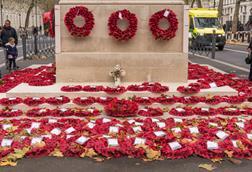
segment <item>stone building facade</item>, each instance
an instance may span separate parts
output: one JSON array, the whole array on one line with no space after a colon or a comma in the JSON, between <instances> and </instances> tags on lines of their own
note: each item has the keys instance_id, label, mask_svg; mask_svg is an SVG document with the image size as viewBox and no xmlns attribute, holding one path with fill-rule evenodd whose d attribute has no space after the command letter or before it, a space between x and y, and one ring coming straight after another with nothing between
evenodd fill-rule
<instances>
[{"instance_id":1,"label":"stone building facade","mask_svg":"<svg viewBox=\"0 0 252 172\"><path fill-rule=\"evenodd\" d=\"M0 13L0 25L4 24L4 22L7 18L8 19L12 22L12 26L15 28L24 27L25 23L26 15L29 5L28 1L22 0L0 0L0 3L2 3L2 13ZM37 14L36 16L36 11L34 7L32 11L30 17L29 27L36 26L36 22L37 24L37 26L43 25L43 19L42 17L43 11L42 9L38 7L37 10ZM36 19L37 17L37 21Z\"/></svg>"},{"instance_id":2,"label":"stone building facade","mask_svg":"<svg viewBox=\"0 0 252 172\"><path fill-rule=\"evenodd\" d=\"M241 23L242 24L246 24L249 20L249 19L252 14L252 0L247 0L243 2L241 2L239 18L239 20ZM224 0L223 9L223 15L222 22L225 23L228 21L232 21L233 19L234 12L235 10L235 6L236 0ZM214 8L214 1L215 1L215 8L218 8L219 0L212 0L207 0L210 8Z\"/></svg>"}]
</instances>

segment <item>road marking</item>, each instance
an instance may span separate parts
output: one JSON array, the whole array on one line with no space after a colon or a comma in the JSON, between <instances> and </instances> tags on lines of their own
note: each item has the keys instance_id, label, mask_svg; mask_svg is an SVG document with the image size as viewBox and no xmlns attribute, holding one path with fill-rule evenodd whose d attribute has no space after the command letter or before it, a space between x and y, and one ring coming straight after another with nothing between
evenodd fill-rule
<instances>
[{"instance_id":1,"label":"road marking","mask_svg":"<svg viewBox=\"0 0 252 172\"><path fill-rule=\"evenodd\" d=\"M19 61L23 59L23 56L21 56L16 59L18 61ZM1 64L0 63L0 68L4 67L5 66L5 62Z\"/></svg>"},{"instance_id":2,"label":"road marking","mask_svg":"<svg viewBox=\"0 0 252 172\"><path fill-rule=\"evenodd\" d=\"M241 71L250 72L250 70L242 67L238 66L228 63L218 60L209 58L209 57L196 54L194 54L196 56L199 57L206 59L210 61L216 62L227 66L241 70ZM191 55L193 55L192 53L188 53Z\"/></svg>"},{"instance_id":3,"label":"road marking","mask_svg":"<svg viewBox=\"0 0 252 172\"><path fill-rule=\"evenodd\" d=\"M223 49L225 50L239 53L248 54L248 52L244 51L231 49L227 48Z\"/></svg>"}]
</instances>

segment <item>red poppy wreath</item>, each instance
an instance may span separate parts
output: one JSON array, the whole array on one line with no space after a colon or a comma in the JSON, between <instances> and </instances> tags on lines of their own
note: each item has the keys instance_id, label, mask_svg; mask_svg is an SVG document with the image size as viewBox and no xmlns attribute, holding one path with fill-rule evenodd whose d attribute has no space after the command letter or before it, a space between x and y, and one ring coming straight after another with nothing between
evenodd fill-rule
<instances>
[{"instance_id":1,"label":"red poppy wreath","mask_svg":"<svg viewBox=\"0 0 252 172\"><path fill-rule=\"evenodd\" d=\"M118 11L117 11L111 14L108 21L109 35L114 37L116 39L122 41L124 40L125 41L129 40L135 36L137 29L137 25L138 21L136 15L128 10L126 9ZM128 27L124 30L120 29L118 26L118 21L121 20L125 20L123 19L127 20L128 24Z\"/></svg>"},{"instance_id":2,"label":"red poppy wreath","mask_svg":"<svg viewBox=\"0 0 252 172\"><path fill-rule=\"evenodd\" d=\"M152 34L155 38L156 39L165 40L169 40L175 37L176 36L176 32L178 28L178 22L176 14L171 10L169 9L164 9L164 10L156 12L156 13L152 15L149 21L150 31L151 29ZM162 19L166 19L169 24L169 26L167 29L163 29L159 27L160 22Z\"/></svg>"},{"instance_id":3,"label":"red poppy wreath","mask_svg":"<svg viewBox=\"0 0 252 172\"><path fill-rule=\"evenodd\" d=\"M81 37L85 37L89 35L94 26L94 17L92 13L85 7L83 6L77 6L70 9L65 16L65 20L64 18L65 24L68 30L72 36ZM83 17L85 24L82 26L81 27L76 25L74 21L77 16Z\"/></svg>"}]
</instances>

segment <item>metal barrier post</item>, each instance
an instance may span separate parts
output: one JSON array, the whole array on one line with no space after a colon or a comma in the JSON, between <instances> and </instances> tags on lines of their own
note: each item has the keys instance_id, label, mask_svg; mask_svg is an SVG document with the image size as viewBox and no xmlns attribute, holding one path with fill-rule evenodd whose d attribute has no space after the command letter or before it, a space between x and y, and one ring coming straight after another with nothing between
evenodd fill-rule
<instances>
[{"instance_id":1,"label":"metal barrier post","mask_svg":"<svg viewBox=\"0 0 252 172\"><path fill-rule=\"evenodd\" d=\"M213 30L212 44L212 57L211 55L212 59L215 59L216 43L216 30Z\"/></svg>"},{"instance_id":2,"label":"metal barrier post","mask_svg":"<svg viewBox=\"0 0 252 172\"><path fill-rule=\"evenodd\" d=\"M28 35L27 30L24 29L26 28L20 28L20 32L19 30L20 34L20 36L22 40L22 43L23 55L25 61L27 58L27 51L26 47L27 45L27 41Z\"/></svg>"},{"instance_id":3,"label":"metal barrier post","mask_svg":"<svg viewBox=\"0 0 252 172\"><path fill-rule=\"evenodd\" d=\"M242 32L242 40L240 41L244 42L245 38L244 40L245 34L245 32Z\"/></svg>"},{"instance_id":4,"label":"metal barrier post","mask_svg":"<svg viewBox=\"0 0 252 172\"><path fill-rule=\"evenodd\" d=\"M249 31L247 35L248 35L248 37L247 42L250 43L251 37L251 35Z\"/></svg>"},{"instance_id":5,"label":"metal barrier post","mask_svg":"<svg viewBox=\"0 0 252 172\"><path fill-rule=\"evenodd\" d=\"M38 40L37 41L38 33L38 29L39 28L35 27L33 32L34 36L34 54L37 55L38 53L38 42L37 44Z\"/></svg>"}]
</instances>

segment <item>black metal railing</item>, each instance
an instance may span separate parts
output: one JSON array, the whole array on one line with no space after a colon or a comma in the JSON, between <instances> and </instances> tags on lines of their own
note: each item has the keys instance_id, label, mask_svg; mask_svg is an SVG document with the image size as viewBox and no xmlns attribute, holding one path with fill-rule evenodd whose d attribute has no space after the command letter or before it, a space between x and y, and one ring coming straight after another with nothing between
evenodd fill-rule
<instances>
[{"instance_id":1,"label":"black metal railing","mask_svg":"<svg viewBox=\"0 0 252 172\"><path fill-rule=\"evenodd\" d=\"M227 32L226 35L226 39L229 40L234 40L244 43L250 43L250 42L252 38L252 31L240 31L235 33L229 32Z\"/></svg>"},{"instance_id":2,"label":"black metal railing","mask_svg":"<svg viewBox=\"0 0 252 172\"><path fill-rule=\"evenodd\" d=\"M190 39L189 40L189 52L193 54L194 55L198 55L211 56L212 59L215 59L216 43L217 36L214 30L213 34L210 34L202 36L197 36Z\"/></svg>"},{"instance_id":3,"label":"black metal railing","mask_svg":"<svg viewBox=\"0 0 252 172\"><path fill-rule=\"evenodd\" d=\"M22 30L19 31L19 32L22 43L23 57L26 61L26 59L31 59L35 56L40 57L40 56L53 57L55 56L55 39L42 34L38 34L38 32L34 32Z\"/></svg>"}]
</instances>

